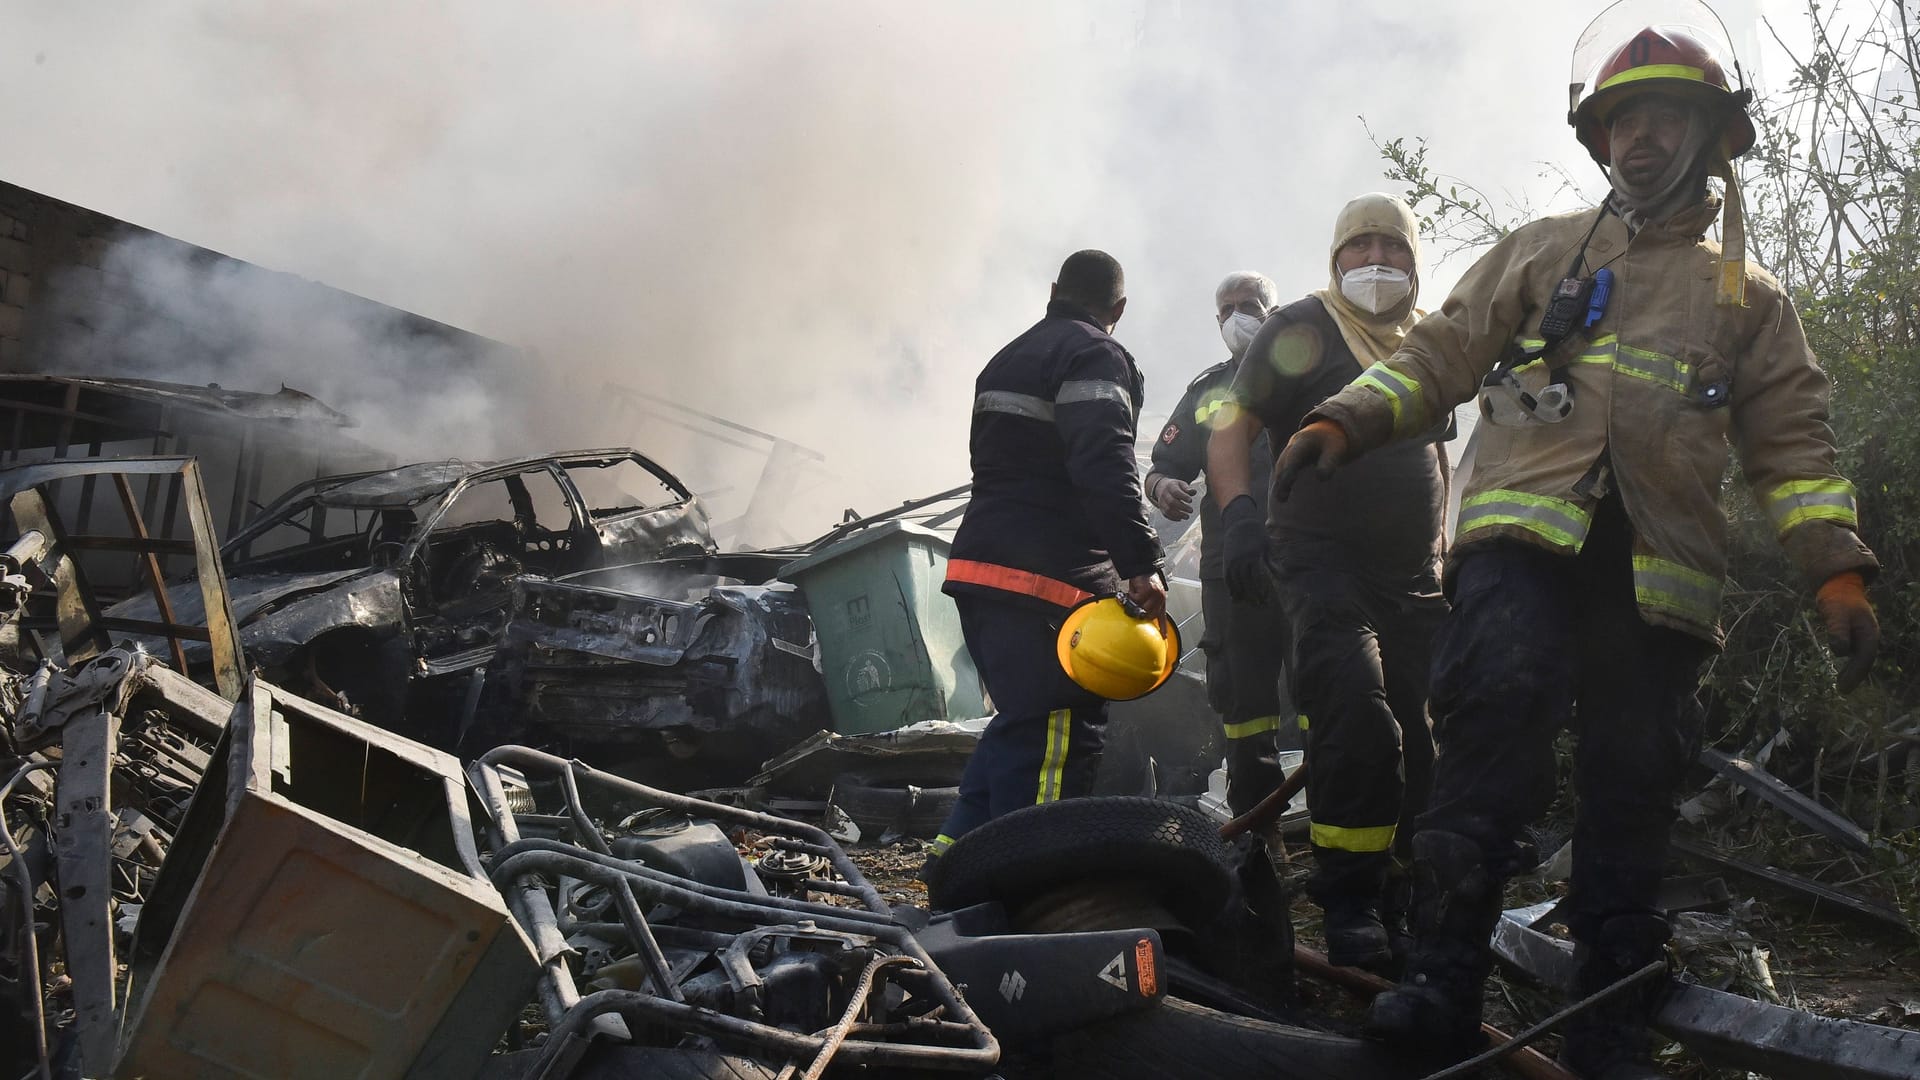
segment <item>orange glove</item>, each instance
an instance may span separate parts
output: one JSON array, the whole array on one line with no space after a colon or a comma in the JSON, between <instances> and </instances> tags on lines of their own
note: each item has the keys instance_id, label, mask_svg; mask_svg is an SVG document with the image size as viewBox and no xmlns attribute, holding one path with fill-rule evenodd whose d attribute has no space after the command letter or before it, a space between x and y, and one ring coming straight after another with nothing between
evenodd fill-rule
<instances>
[{"instance_id":1,"label":"orange glove","mask_svg":"<svg viewBox=\"0 0 1920 1080\"><path fill-rule=\"evenodd\" d=\"M1287 499L1300 472L1311 464L1323 480L1349 459L1349 439L1344 429L1334 420L1322 419L1310 423L1295 433L1283 449L1275 465L1273 496L1282 502Z\"/></svg>"},{"instance_id":2,"label":"orange glove","mask_svg":"<svg viewBox=\"0 0 1920 1080\"><path fill-rule=\"evenodd\" d=\"M1877 650L1879 635L1877 620L1865 592L1863 575L1855 570L1832 575L1819 589L1816 598L1816 607L1825 624L1832 653L1848 659L1836 678L1836 685L1841 693L1850 692L1863 680L1871 666Z\"/></svg>"}]
</instances>

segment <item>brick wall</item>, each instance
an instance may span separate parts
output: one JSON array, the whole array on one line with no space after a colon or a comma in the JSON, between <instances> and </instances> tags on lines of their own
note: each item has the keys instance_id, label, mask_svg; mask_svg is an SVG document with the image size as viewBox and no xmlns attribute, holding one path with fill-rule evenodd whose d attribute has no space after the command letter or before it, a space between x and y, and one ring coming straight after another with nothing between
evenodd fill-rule
<instances>
[{"instance_id":1,"label":"brick wall","mask_svg":"<svg viewBox=\"0 0 1920 1080\"><path fill-rule=\"evenodd\" d=\"M61 292L77 297L112 297L116 291L99 270L108 246L121 235L156 235L104 215L12 185L0 183L0 372L37 373L85 368L90 335L83 319L73 322L53 318L56 282Z\"/></svg>"},{"instance_id":2,"label":"brick wall","mask_svg":"<svg viewBox=\"0 0 1920 1080\"><path fill-rule=\"evenodd\" d=\"M21 371L25 362L24 333L33 290L33 266L28 222L0 210L0 370Z\"/></svg>"}]
</instances>

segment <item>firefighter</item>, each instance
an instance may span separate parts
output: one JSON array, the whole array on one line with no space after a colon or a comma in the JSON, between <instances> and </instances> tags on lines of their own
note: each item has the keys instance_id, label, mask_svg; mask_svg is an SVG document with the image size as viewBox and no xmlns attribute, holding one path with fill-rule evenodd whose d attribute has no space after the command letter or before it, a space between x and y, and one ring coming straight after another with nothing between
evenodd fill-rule
<instances>
[{"instance_id":1,"label":"firefighter","mask_svg":"<svg viewBox=\"0 0 1920 1080\"><path fill-rule=\"evenodd\" d=\"M970 443L973 481L970 503L952 544L944 589L956 601L964 637L996 711L963 773L957 805L933 845L934 859L964 833L1015 808L1089 794L1102 744L1107 699L1077 683L1063 667L1058 633L1071 608L1092 596L1124 595L1146 617L1157 620L1165 610L1161 544L1149 524L1133 450L1143 380L1130 354L1110 336L1126 305L1122 267L1107 253L1087 249L1068 256L1059 271L1044 318L1001 350L977 378Z\"/></svg>"},{"instance_id":2,"label":"firefighter","mask_svg":"<svg viewBox=\"0 0 1920 1080\"><path fill-rule=\"evenodd\" d=\"M1849 689L1867 673L1879 632L1863 589L1878 565L1858 536L1853 488L1836 472L1826 379L1810 351L1793 305L1772 275L1744 263L1739 196L1728 162L1752 147L1756 131L1704 32L1664 25L1603 36L1608 48L1569 119L1613 189L1600 207L1534 221L1503 239L1468 271L1440 311L1420 322L1397 352L1309 413L1277 462L1275 497L1284 500L1295 477L1363 463L1479 394L1484 418L1446 575L1452 610L1435 644L1433 707L1439 751L1431 803L1414 838L1416 942L1403 983L1371 1006L1367 1031L1379 1039L1465 1054L1478 1042L1484 981L1504 880L1531 862L1519 837L1555 796L1554 733L1572 725L1577 806L1568 923L1578 948L1577 994L1584 996L1662 957L1669 930L1657 902L1681 777L1696 754L1702 719L1695 700L1701 663L1722 640L1717 618L1727 557L1719 495L1732 444L1745 478L1814 595ZM1582 1013L1565 1031L1563 1060L1586 1077L1652 1077L1644 1030L1663 983ZM1704 238L1719 214L1724 247ZM1726 200L1710 192L1709 175L1723 178Z\"/></svg>"},{"instance_id":3,"label":"firefighter","mask_svg":"<svg viewBox=\"0 0 1920 1080\"><path fill-rule=\"evenodd\" d=\"M1201 537L1199 572L1205 633L1200 645L1206 654L1206 681L1210 705L1223 717L1229 806L1235 816L1245 813L1279 785L1282 778L1276 759L1278 749L1297 747L1297 730L1282 678L1288 630L1275 607L1232 602L1225 578L1222 529L1218 507L1208 498L1199 506ZM1213 427L1231 417L1230 386L1241 357L1266 317L1278 307L1278 290L1270 278L1241 270L1227 276L1215 289L1216 320L1231 356L1203 371L1189 384L1154 445L1145 487L1150 500L1170 521L1186 520L1193 512L1196 493L1191 483L1206 467L1207 442ZM1251 475L1269 476L1272 463L1270 443L1264 430L1254 441L1248 467ZM1252 494L1264 514L1267 493L1263 485Z\"/></svg>"},{"instance_id":4,"label":"firefighter","mask_svg":"<svg viewBox=\"0 0 1920 1080\"><path fill-rule=\"evenodd\" d=\"M1348 203L1337 217L1329 258L1330 286L1273 313L1253 340L1233 380L1230 419L1214 432L1208 450L1208 480L1224 521L1226 576L1236 602L1277 605L1292 635L1291 684L1306 727L1307 790L1314 869L1305 888L1323 911L1328 958L1338 965L1381 966L1391 959L1390 923L1405 901L1382 908L1383 890L1404 898L1404 875L1395 873L1394 849L1404 855L1413 815L1424 805L1433 749L1425 709L1430 640L1444 607L1438 578L1447 464L1437 441L1448 432L1445 424L1365 463L1365 467L1304 485L1294 501L1263 512L1247 469L1248 449L1263 431L1293 432L1309 409L1393 351L1417 316L1417 226L1410 207L1394 196L1370 193Z\"/></svg>"}]
</instances>

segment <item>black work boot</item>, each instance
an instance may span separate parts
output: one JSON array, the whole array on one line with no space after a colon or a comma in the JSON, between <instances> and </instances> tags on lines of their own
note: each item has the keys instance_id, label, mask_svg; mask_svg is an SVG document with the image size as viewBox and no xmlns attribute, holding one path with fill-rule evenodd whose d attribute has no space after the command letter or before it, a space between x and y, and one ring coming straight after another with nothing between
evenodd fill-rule
<instances>
[{"instance_id":1,"label":"black work boot","mask_svg":"<svg viewBox=\"0 0 1920 1080\"><path fill-rule=\"evenodd\" d=\"M1324 909L1324 931L1328 961L1337 966L1373 968L1387 964L1392 956L1388 932L1379 915L1377 906L1358 899L1343 898Z\"/></svg>"},{"instance_id":2,"label":"black work boot","mask_svg":"<svg viewBox=\"0 0 1920 1080\"><path fill-rule=\"evenodd\" d=\"M1429 829L1414 836L1412 924L1415 940L1401 985L1376 997L1367 1015L1365 1035L1420 1054L1459 1059L1482 1047L1482 987L1491 967L1490 937L1500 909L1501 883L1490 874L1479 846L1470 837Z\"/></svg>"},{"instance_id":3,"label":"black work boot","mask_svg":"<svg viewBox=\"0 0 1920 1080\"><path fill-rule=\"evenodd\" d=\"M1327 961L1337 966L1376 968L1386 965L1392 959L1388 936L1380 917L1379 904L1383 880L1390 860L1386 852L1357 852L1313 846L1316 869L1306 882L1305 891L1323 911Z\"/></svg>"},{"instance_id":4,"label":"black work boot","mask_svg":"<svg viewBox=\"0 0 1920 1080\"><path fill-rule=\"evenodd\" d=\"M1649 1052L1647 1026L1669 986L1668 978L1656 977L1570 1019L1564 1033L1561 1063L1586 1080L1655 1080L1664 1075L1653 1066ZM1578 943L1576 951L1578 966L1574 990L1575 999L1588 997L1662 956L1671 932L1665 919L1651 912L1612 916L1600 924L1593 943Z\"/></svg>"}]
</instances>

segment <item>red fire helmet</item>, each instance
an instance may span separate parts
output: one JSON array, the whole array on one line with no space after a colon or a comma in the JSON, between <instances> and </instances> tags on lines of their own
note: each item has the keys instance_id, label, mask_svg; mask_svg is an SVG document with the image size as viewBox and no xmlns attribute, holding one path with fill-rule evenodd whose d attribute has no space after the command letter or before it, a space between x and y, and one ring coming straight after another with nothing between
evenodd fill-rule
<instances>
[{"instance_id":1,"label":"red fire helmet","mask_svg":"<svg viewBox=\"0 0 1920 1080\"><path fill-rule=\"evenodd\" d=\"M1722 125L1722 148L1730 160L1751 149L1757 136L1745 108L1752 95L1748 89L1733 90L1722 64L1708 44L1685 28L1648 26L1609 53L1593 76L1593 89L1568 116L1579 140L1602 166L1611 164L1607 122L1621 104L1645 93L1662 93L1701 102Z\"/></svg>"}]
</instances>

